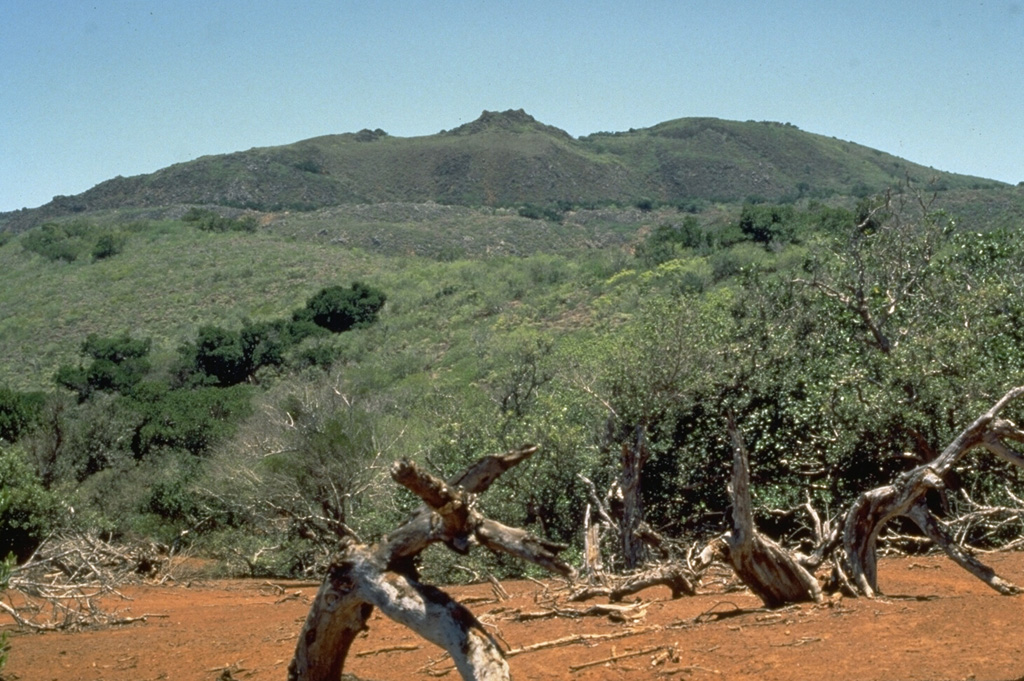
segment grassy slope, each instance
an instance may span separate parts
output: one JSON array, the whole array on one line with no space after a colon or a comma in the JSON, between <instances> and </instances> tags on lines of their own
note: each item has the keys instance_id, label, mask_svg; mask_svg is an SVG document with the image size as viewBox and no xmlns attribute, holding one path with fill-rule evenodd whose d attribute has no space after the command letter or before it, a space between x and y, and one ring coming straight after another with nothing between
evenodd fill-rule
<instances>
[{"instance_id":1,"label":"grassy slope","mask_svg":"<svg viewBox=\"0 0 1024 681\"><path fill-rule=\"evenodd\" d=\"M76 197L60 197L38 210L2 216L7 228L18 232L44 220L84 211L175 204L214 204L274 210L306 210L349 203L434 202L474 206L507 206L525 202L544 205L560 201L584 205L614 202L628 206L642 198L664 201L769 199L873 193L909 176L920 183L936 177L947 188L1006 186L988 180L936 171L853 143L804 132L790 125L705 119L681 119L626 133L599 133L575 140L562 131L542 124L521 112L485 113L478 120L452 131L408 139L369 132L318 137L288 145L206 157L171 166L149 175L111 179Z\"/></svg>"},{"instance_id":2,"label":"grassy slope","mask_svg":"<svg viewBox=\"0 0 1024 681\"><path fill-rule=\"evenodd\" d=\"M396 343L410 347L423 343L450 345L445 336L461 325L474 326L513 307L529 317L533 305L547 306L551 316L564 313L543 301L558 300L560 308L572 300L557 284L579 278L555 272L560 268L576 269L607 258L624 258L617 244L608 254L585 247L591 238L618 244L624 240L622 224L597 220L599 226L561 225L480 211L429 206L422 210L442 210L444 220L417 219L415 206L392 206L327 216L283 216L273 227L253 234L201 232L177 222L152 223L147 230L131 235L123 253L103 261L51 262L22 249L19 236L0 248L0 310L0 383L19 388L46 388L57 365L76 360L79 345L89 333L112 335L125 331L154 339L155 356L169 359L180 343L193 337L199 325L210 323L237 328L243 319L269 319L287 315L323 286L360 279L387 290L389 327L394 334L411 330L411 336ZM472 255L474 259L445 262L413 254L421 247ZM528 260L507 256L518 251L578 250L584 256L536 255ZM632 233L656 217L635 212L640 221L628 226ZM431 330L429 342L416 336Z\"/></svg>"},{"instance_id":3,"label":"grassy slope","mask_svg":"<svg viewBox=\"0 0 1024 681\"><path fill-rule=\"evenodd\" d=\"M362 279L388 290L390 328L425 329L437 324L477 326L477 321L514 309L519 317L535 314L541 327L579 316L588 303L560 289L566 282L599 281L600 277L580 273L589 268L611 275L619 267L630 266L629 247L641 235L659 224L678 224L685 215L670 209L652 211L599 209L568 213L562 223L521 218L512 210L390 202L375 205L346 205L310 212L280 212L260 216L264 226L255 234L201 232L175 221L150 221L144 231L132 233L122 254L100 262L53 263L21 249L21 234L0 247L0 383L20 388L46 388L57 365L76 360L79 345L90 332L111 335L125 331L154 338L156 354L166 359L203 324L237 327L243 318L268 319L288 314L322 286ZM960 217L964 229L981 230L991 226L1017 228L1024 218L1024 189L949 190L938 194L937 203ZM698 217L710 229L726 225L739 209L736 205L711 206ZM146 215L135 210L87 215L97 223L119 223ZM451 345L439 330L433 342Z\"/></svg>"},{"instance_id":4,"label":"grassy slope","mask_svg":"<svg viewBox=\"0 0 1024 681\"><path fill-rule=\"evenodd\" d=\"M78 345L90 332L109 336L124 331L153 337L158 350L169 353L205 322L237 327L242 317L267 318L284 314L302 303L317 287L341 279L370 277L376 263L358 253L337 249L313 248L311 244L278 239L268 235L208 234L181 227L133 236L123 254L100 262L55 263L25 252L16 241L0 249L0 268L5 272L0 305L6 312L0 320L1 355L0 376L16 386L45 386L56 365L74 359Z\"/></svg>"},{"instance_id":5,"label":"grassy slope","mask_svg":"<svg viewBox=\"0 0 1024 681\"><path fill-rule=\"evenodd\" d=\"M639 170L647 179L648 188L656 198L667 199L692 196L736 201L755 196L770 200L802 196L828 196L834 194L865 194L878 192L908 177L920 185L938 177L947 188L966 188L999 184L977 178L940 172L861 145L802 131L794 126L769 122L739 122L714 119L679 119L628 133L593 135L582 140L586 144L622 159L625 165Z\"/></svg>"}]
</instances>

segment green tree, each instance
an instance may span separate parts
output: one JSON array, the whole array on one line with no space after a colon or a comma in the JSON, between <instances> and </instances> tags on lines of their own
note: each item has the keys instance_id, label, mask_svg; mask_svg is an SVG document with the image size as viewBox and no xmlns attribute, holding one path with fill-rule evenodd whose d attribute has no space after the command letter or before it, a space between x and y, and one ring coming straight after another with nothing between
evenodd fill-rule
<instances>
[{"instance_id":1,"label":"green tree","mask_svg":"<svg viewBox=\"0 0 1024 681\"><path fill-rule=\"evenodd\" d=\"M644 240L635 250L636 257L647 267L653 267L683 255L683 249L700 249L709 247L708 235L701 228L696 218L692 216L686 216L681 224L676 225L668 224L660 225L650 232Z\"/></svg>"},{"instance_id":2,"label":"green tree","mask_svg":"<svg viewBox=\"0 0 1024 681\"><path fill-rule=\"evenodd\" d=\"M0 439L12 443L16 441L32 427L38 420L45 401L45 395L40 392L23 392L15 391L5 387L0 387Z\"/></svg>"},{"instance_id":3,"label":"green tree","mask_svg":"<svg viewBox=\"0 0 1024 681\"><path fill-rule=\"evenodd\" d=\"M132 404L139 414L140 422L133 437L132 450L141 459L162 448L184 450L194 455L205 455L215 444L233 433L236 425L251 412L251 391L247 386L215 387L169 390L166 385L148 383L140 386L132 398Z\"/></svg>"},{"instance_id":4,"label":"green tree","mask_svg":"<svg viewBox=\"0 0 1024 681\"><path fill-rule=\"evenodd\" d=\"M226 386L236 385L245 381L250 374L250 366L246 357L245 348L239 332L212 325L205 325L199 328L194 345L186 349L185 353L191 352L194 372L204 381L211 380L217 385Z\"/></svg>"},{"instance_id":5,"label":"green tree","mask_svg":"<svg viewBox=\"0 0 1024 681\"><path fill-rule=\"evenodd\" d=\"M312 320L318 325L335 333L343 332L350 329L368 326L377 320L378 314L387 299L384 292L360 282L353 282L349 288L338 286L326 287L309 299L306 307L312 314Z\"/></svg>"},{"instance_id":6,"label":"green tree","mask_svg":"<svg viewBox=\"0 0 1024 681\"><path fill-rule=\"evenodd\" d=\"M834 241L825 242L824 249L818 249L805 268L810 276L797 280L842 306L866 332L865 339L880 351L888 353L915 324L921 315L943 313L940 294L946 291L941 270L931 265L945 247L954 231L954 221L945 213L931 211L919 194L915 201L905 193L891 193L871 203L861 203L857 221Z\"/></svg>"},{"instance_id":7,"label":"green tree","mask_svg":"<svg viewBox=\"0 0 1024 681\"><path fill-rule=\"evenodd\" d=\"M295 344L298 340L291 333L292 329L291 325L282 320L261 322L253 322L245 321L239 334L246 360L249 376L253 377L258 369L265 367L280 366L285 362L285 354L289 347Z\"/></svg>"},{"instance_id":8,"label":"green tree","mask_svg":"<svg viewBox=\"0 0 1024 681\"><path fill-rule=\"evenodd\" d=\"M88 365L62 365L55 374L55 381L60 385L76 392L80 401L86 400L95 390L122 393L128 392L149 373L151 366L148 359L151 343L150 339L133 339L126 333L116 337L102 337L91 333L81 346L81 352L92 360Z\"/></svg>"},{"instance_id":9,"label":"green tree","mask_svg":"<svg viewBox=\"0 0 1024 681\"><path fill-rule=\"evenodd\" d=\"M22 239L23 248L53 261L73 262L84 253L88 252L93 242L96 229L92 224L81 220L64 223L46 223L26 233Z\"/></svg>"},{"instance_id":10,"label":"green tree","mask_svg":"<svg viewBox=\"0 0 1024 681\"><path fill-rule=\"evenodd\" d=\"M930 210L926 201L910 188L863 205L856 220L815 242L803 273L757 273L745 278L742 297L734 311L736 354L730 365L744 370L734 374L744 402L736 406L737 418L754 458L755 492L764 506L779 509L797 507L808 494L817 507L840 508L865 489L883 485L910 468L933 459L964 424L989 407L991 399L1024 380L1018 358L1024 355L1024 335L1015 330L1024 291L1024 260L1016 239L959 232L948 215ZM946 481L951 488L962 487L974 498L999 503L1005 484L984 461Z\"/></svg>"},{"instance_id":11,"label":"green tree","mask_svg":"<svg viewBox=\"0 0 1024 681\"><path fill-rule=\"evenodd\" d=\"M19 448L0 445L0 555L7 556L12 551L20 562L26 560L55 526L58 522L60 506L55 496L46 490Z\"/></svg>"},{"instance_id":12,"label":"green tree","mask_svg":"<svg viewBox=\"0 0 1024 681\"><path fill-rule=\"evenodd\" d=\"M245 321L241 330L236 331L212 325L205 325L198 330L196 340L179 348L180 371L193 383L230 386L253 380L260 368L271 366L280 366L285 362L285 352L309 331L299 323L276 320L263 322Z\"/></svg>"},{"instance_id":13,"label":"green tree","mask_svg":"<svg viewBox=\"0 0 1024 681\"><path fill-rule=\"evenodd\" d=\"M739 227L743 234L756 242L766 244L774 242L783 242L790 241L796 236L795 221L795 209L790 205L774 205L748 204L743 207L739 220Z\"/></svg>"},{"instance_id":14,"label":"green tree","mask_svg":"<svg viewBox=\"0 0 1024 681\"><path fill-rule=\"evenodd\" d=\"M99 260L109 258L119 254L123 251L125 241L124 237L111 233L107 233L99 236L95 244L92 249L91 254L94 260Z\"/></svg>"}]
</instances>

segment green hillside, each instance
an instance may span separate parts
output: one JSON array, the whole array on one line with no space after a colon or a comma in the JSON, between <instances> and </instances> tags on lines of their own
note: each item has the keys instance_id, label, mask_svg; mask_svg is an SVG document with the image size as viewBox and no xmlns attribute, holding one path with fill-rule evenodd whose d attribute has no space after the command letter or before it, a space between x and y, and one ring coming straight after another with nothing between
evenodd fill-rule
<instances>
[{"instance_id":1,"label":"green hillside","mask_svg":"<svg viewBox=\"0 0 1024 681\"><path fill-rule=\"evenodd\" d=\"M126 331L154 338L156 354L169 355L204 322L238 326L243 319L265 319L287 312L319 288L338 280L358 279L379 282L389 290L408 292L391 295L392 307L430 293L419 290L429 279L445 280L439 271L460 269L459 262L474 262L473 268L516 269L516 257L556 258L563 263L587 258L623 260L638 234L662 222L682 219L677 211L588 211L560 223L522 217L513 211L416 204L382 204L373 206L345 206L315 212L278 215L256 232L206 232L180 220L122 222L123 215L101 212L85 222L97 235L112 230L124 239L123 251L114 257L95 260L86 254L72 262L53 261L25 249L24 241L39 230L30 230L0 247L0 305L6 313L0 319L0 382L33 389L48 387L58 364L72 360L87 334ZM500 308L509 301L490 300L491 294L480 297L480 306Z\"/></svg>"},{"instance_id":2,"label":"green hillside","mask_svg":"<svg viewBox=\"0 0 1024 681\"><path fill-rule=\"evenodd\" d=\"M48 219L91 211L187 204L215 205L262 210L310 210L335 205L389 202L432 202L469 206L592 206L650 201L680 204L697 201L791 200L803 197L867 196L905 179L951 189L1002 187L1001 183L934 170L860 145L804 132L788 124L726 121L706 118L681 119L625 133L598 133L577 139L520 111L484 112L478 120L455 129L423 137L399 138L380 130L319 137L280 147L257 148L180 163L147 175L113 178L77 196L61 196L41 208L5 216L6 229L18 231Z\"/></svg>"},{"instance_id":3,"label":"green hillside","mask_svg":"<svg viewBox=\"0 0 1024 681\"><path fill-rule=\"evenodd\" d=\"M519 112L505 112L429 137L402 140L372 131L198 160L143 177L116 180L39 210L10 214L0 245L0 498L0 549L23 553L53 529L75 527L127 542L156 540L218 561L232 575L316 575L344 532L372 540L391 528L414 503L388 479L387 463L406 456L446 476L480 455L536 441L541 453L502 478L503 492L480 500L487 514L568 544L570 561L579 557L587 477L603 492L616 480L622 447L647 446L642 501L649 525L673 540L705 538L722 532L730 449L723 416L734 414L751 451L758 520L767 533L793 547L809 541L802 504L833 514L862 492L930 458L1009 387L1024 384L1024 189L928 171L872 150L773 124L682 119L644 130L574 139ZM969 509L965 500L1010 507L1024 494L1021 481L991 463L959 469L943 502L954 513ZM434 580L459 578L444 552L425 556L424 572ZM519 568L485 555L459 565L503 575ZM1011 533L963 530L977 546L999 545ZM612 568L624 567L609 539Z\"/></svg>"}]
</instances>

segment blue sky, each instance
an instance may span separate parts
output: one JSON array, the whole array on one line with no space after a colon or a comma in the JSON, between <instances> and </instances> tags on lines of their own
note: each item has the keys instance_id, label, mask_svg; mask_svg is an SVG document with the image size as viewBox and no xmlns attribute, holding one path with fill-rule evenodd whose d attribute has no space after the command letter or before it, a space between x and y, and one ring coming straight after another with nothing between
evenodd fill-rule
<instances>
[{"instance_id":1,"label":"blue sky","mask_svg":"<svg viewBox=\"0 0 1024 681\"><path fill-rule=\"evenodd\" d=\"M1016 183L1024 180L1024 2L957 0L817 1L739 0L564 2L557 0L388 1L96 0L0 0L0 211L39 206L58 194L77 194L112 176L141 174L203 155L288 143L317 135L381 128L396 136L428 135L473 120L484 110L520 109L575 136L649 126L673 118L698 116L790 122L805 130L855 141L937 168Z\"/></svg>"}]
</instances>

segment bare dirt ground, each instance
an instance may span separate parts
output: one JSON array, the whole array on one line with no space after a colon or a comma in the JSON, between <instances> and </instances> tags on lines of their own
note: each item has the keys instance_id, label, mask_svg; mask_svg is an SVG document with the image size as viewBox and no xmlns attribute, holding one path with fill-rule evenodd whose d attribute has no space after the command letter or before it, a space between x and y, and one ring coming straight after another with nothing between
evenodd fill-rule
<instances>
[{"instance_id":1,"label":"bare dirt ground","mask_svg":"<svg viewBox=\"0 0 1024 681\"><path fill-rule=\"evenodd\" d=\"M827 680L1015 680L1024 678L1024 596L1002 597L941 556L887 558L880 564L879 583L887 596L874 600L837 598L825 606L805 605L768 612L748 592L723 590L724 583L711 584L701 596L671 600L667 589L659 586L638 594L640 618L617 623L604 616L521 620L523 615L548 610L558 584L521 581L503 583L508 599L499 598L490 584L449 589L472 609L508 651L512 677L522 680L690 679ZM123 590L130 599L105 602L126 616L150 615L145 622L70 633L12 633L10 658L4 676L18 681L283 680L315 587L281 582L180 580L175 586L134 586ZM458 679L441 650L375 613L368 632L353 645L346 671L366 680L391 681ZM1019 584L1024 583L1024 553L985 556L1000 574ZM562 639L562 644L532 650L517 650ZM587 605L560 602L561 606L582 609Z\"/></svg>"}]
</instances>

